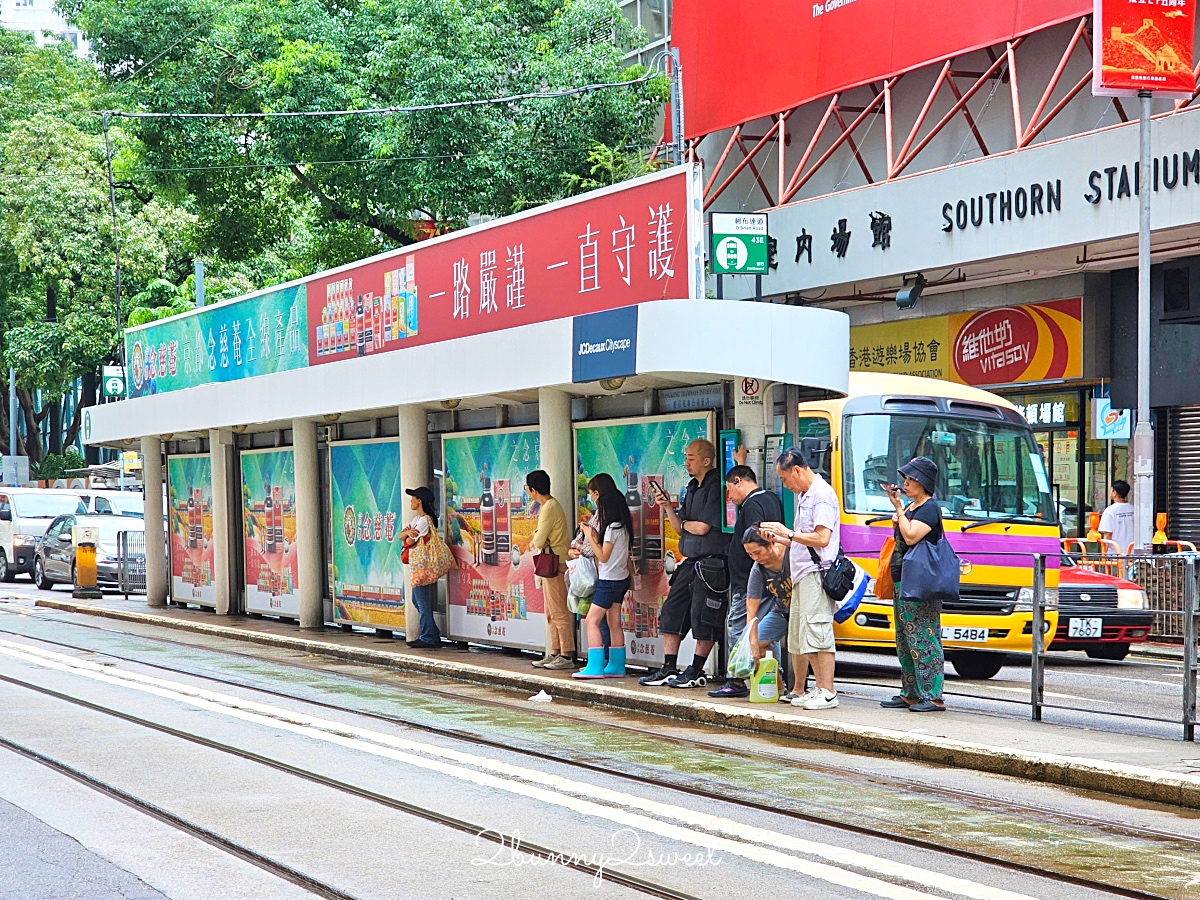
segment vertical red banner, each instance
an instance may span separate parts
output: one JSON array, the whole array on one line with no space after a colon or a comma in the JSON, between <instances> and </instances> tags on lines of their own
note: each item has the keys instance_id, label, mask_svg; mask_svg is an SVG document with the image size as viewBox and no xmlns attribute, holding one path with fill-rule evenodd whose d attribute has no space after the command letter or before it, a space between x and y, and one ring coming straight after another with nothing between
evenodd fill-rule
<instances>
[{"instance_id":1,"label":"vertical red banner","mask_svg":"<svg viewBox=\"0 0 1200 900\"><path fill-rule=\"evenodd\" d=\"M1190 99L1195 89L1194 62L1194 33L1197 0L1095 0L1094 23L1094 74L1093 93L1102 96L1130 96L1147 89L1164 98Z\"/></svg>"}]
</instances>

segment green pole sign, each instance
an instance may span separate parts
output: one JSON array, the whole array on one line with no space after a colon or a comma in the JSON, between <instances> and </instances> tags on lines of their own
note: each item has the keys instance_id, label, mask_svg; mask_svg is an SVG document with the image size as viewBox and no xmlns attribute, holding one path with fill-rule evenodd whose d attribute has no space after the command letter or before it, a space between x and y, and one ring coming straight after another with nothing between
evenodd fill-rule
<instances>
[{"instance_id":1,"label":"green pole sign","mask_svg":"<svg viewBox=\"0 0 1200 900\"><path fill-rule=\"evenodd\" d=\"M768 217L764 214L737 214L713 213L711 217L712 247L711 261L713 274L758 275L766 274L768 270Z\"/></svg>"},{"instance_id":2,"label":"green pole sign","mask_svg":"<svg viewBox=\"0 0 1200 900\"><path fill-rule=\"evenodd\" d=\"M104 397L123 397L125 393L125 371L123 366L102 366L102 384Z\"/></svg>"}]
</instances>

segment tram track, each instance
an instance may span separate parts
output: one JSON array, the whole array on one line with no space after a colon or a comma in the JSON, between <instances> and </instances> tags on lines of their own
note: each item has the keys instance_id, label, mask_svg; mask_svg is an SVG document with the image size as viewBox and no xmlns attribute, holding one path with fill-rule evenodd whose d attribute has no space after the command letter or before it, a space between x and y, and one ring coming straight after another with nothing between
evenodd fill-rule
<instances>
[{"instance_id":1,"label":"tram track","mask_svg":"<svg viewBox=\"0 0 1200 900\"><path fill-rule=\"evenodd\" d=\"M548 752L399 716L332 703L230 678L144 660L106 651L0 629L2 633L62 648L236 688L284 700L374 720L492 749L658 788L664 788L703 799L914 847L1040 877L1046 877L1118 896L1162 900L1163 895L1101 881L1042 866L1033 865L814 813L683 782L682 776L661 772L652 777L613 767L609 756L603 764L583 759L569 751ZM971 802L1003 807L1004 811L1042 818L1049 817L1077 827L1101 829L1106 833L1170 841L1195 847L1200 853L1200 840L1189 835L1121 825L1110 821L998 798L990 795L911 782L914 789ZM423 686L344 673L301 664L266 660L246 654L104 628L97 629L108 634L184 646L195 651L232 655L330 677L368 683L377 688L401 688L458 702L483 703L475 699ZM685 740L626 725L603 723L607 726L652 738L736 756L798 766L797 760L760 751L752 754L703 741ZM547 711L501 702L487 701L527 715L549 715ZM830 774L864 776L855 770L804 764L805 769L827 769ZM595 727L596 723L582 717L566 716ZM886 783L893 787L901 781L888 777ZM563 719L562 710L554 710L555 719ZM56 623L62 620L42 618Z\"/></svg>"},{"instance_id":2,"label":"tram track","mask_svg":"<svg viewBox=\"0 0 1200 900\"><path fill-rule=\"evenodd\" d=\"M0 674L0 682L32 691L72 705L290 775L311 783L371 802L508 848L519 847L523 854L571 869L664 900L701 900L694 895L605 866L592 863L579 854L547 847L520 836L499 831L298 767L292 764L185 730L176 728L46 687ZM126 804L321 896L337 900L358 900L353 896L255 851L52 757L0 736L0 745Z\"/></svg>"}]
</instances>

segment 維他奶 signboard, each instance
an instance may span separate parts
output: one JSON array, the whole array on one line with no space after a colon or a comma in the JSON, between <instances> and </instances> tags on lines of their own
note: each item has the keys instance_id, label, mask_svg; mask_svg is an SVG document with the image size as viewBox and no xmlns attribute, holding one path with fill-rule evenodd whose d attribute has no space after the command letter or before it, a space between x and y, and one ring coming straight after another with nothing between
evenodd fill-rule
<instances>
[{"instance_id":1,"label":"\u7dad\u4ed6\u5976 signboard","mask_svg":"<svg viewBox=\"0 0 1200 900\"><path fill-rule=\"evenodd\" d=\"M1190 100L1195 89L1193 64L1195 20L1197 0L1094 0L1093 76L1093 93L1100 96L1134 96L1147 89L1159 97Z\"/></svg>"},{"instance_id":2,"label":"\u7dad\u4ed6\u5976 signboard","mask_svg":"<svg viewBox=\"0 0 1200 900\"><path fill-rule=\"evenodd\" d=\"M531 543L537 524L537 509L524 490L526 474L540 468L540 435L537 429L500 429L443 436L445 536L459 567L447 574L448 598L447 625L451 639L541 650L545 643L545 619L542 592L535 582ZM551 490L569 512L573 485L551 485Z\"/></svg>"},{"instance_id":3,"label":"\u7dad\u4ed6\u5976 signboard","mask_svg":"<svg viewBox=\"0 0 1200 900\"><path fill-rule=\"evenodd\" d=\"M660 485L676 503L690 478L685 467L685 451L692 441L699 438L713 440L713 414L699 413L690 415L653 417L575 424L575 442L578 468L577 511L580 518L595 512L586 491L587 480L603 471L611 475L619 488L623 488L634 526L631 546L637 567L631 591L621 608L629 661L647 665L661 665L663 649L659 628L660 609L669 589L669 579L679 560L679 536L670 525L663 510L652 501L651 480ZM691 658L691 637L681 648L681 659ZM714 472L707 477L722 477Z\"/></svg>"},{"instance_id":4,"label":"\u7dad\u4ed6\u5976 signboard","mask_svg":"<svg viewBox=\"0 0 1200 900\"><path fill-rule=\"evenodd\" d=\"M304 285L293 285L236 301L212 305L187 314L125 331L128 397L133 398L301 368L308 364L306 294Z\"/></svg>"},{"instance_id":5,"label":"\u7dad\u4ed6\u5976 signboard","mask_svg":"<svg viewBox=\"0 0 1200 900\"><path fill-rule=\"evenodd\" d=\"M333 618L335 622L358 623L399 630L405 629L404 567L401 558L403 544L399 537L408 503L401 486L399 444L395 439L332 443L329 448L331 531L333 574Z\"/></svg>"},{"instance_id":6,"label":"\u7dad\u4ed6\u5976 signboard","mask_svg":"<svg viewBox=\"0 0 1200 900\"><path fill-rule=\"evenodd\" d=\"M1077 298L938 317L903 319L880 325L851 327L850 367L852 371L903 374L940 379L976 386L986 386L1082 377L1082 299Z\"/></svg>"},{"instance_id":7,"label":"\u7dad\u4ed6\u5976 signboard","mask_svg":"<svg viewBox=\"0 0 1200 900\"><path fill-rule=\"evenodd\" d=\"M294 456L291 449L277 450L249 450L241 452L246 605L246 612L299 618L300 613L296 532Z\"/></svg>"},{"instance_id":8,"label":"\u7dad\u4ed6\u5976 signboard","mask_svg":"<svg viewBox=\"0 0 1200 900\"><path fill-rule=\"evenodd\" d=\"M176 601L216 607L217 599L214 579L213 496L211 456L205 455L169 456L167 464L168 506L168 526L171 572L171 597Z\"/></svg>"}]
</instances>

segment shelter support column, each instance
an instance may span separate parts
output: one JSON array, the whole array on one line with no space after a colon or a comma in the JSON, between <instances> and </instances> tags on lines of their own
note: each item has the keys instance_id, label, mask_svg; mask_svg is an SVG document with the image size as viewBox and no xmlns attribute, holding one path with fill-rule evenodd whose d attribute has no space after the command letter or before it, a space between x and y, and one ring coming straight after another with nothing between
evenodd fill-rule
<instances>
[{"instance_id":1,"label":"shelter support column","mask_svg":"<svg viewBox=\"0 0 1200 900\"><path fill-rule=\"evenodd\" d=\"M146 552L147 602L150 607L166 607L168 593L168 568L164 522L163 491L162 440L156 436L141 437L141 451L143 459L144 513Z\"/></svg>"},{"instance_id":2,"label":"shelter support column","mask_svg":"<svg viewBox=\"0 0 1200 900\"><path fill-rule=\"evenodd\" d=\"M734 413L734 427L740 432L741 442L748 452L746 464L754 470L761 482L764 478L767 466L773 464L773 460L764 459L765 436L769 432L773 416L774 382L759 382L755 379L742 379L737 385ZM746 387L756 388L753 393L746 393Z\"/></svg>"},{"instance_id":3,"label":"shelter support column","mask_svg":"<svg viewBox=\"0 0 1200 900\"><path fill-rule=\"evenodd\" d=\"M313 420L298 418L293 420L292 427L296 492L296 530L300 609L300 628L322 630L325 620L323 598L325 581L318 452L317 427Z\"/></svg>"},{"instance_id":4,"label":"shelter support column","mask_svg":"<svg viewBox=\"0 0 1200 900\"><path fill-rule=\"evenodd\" d=\"M409 489L427 485L430 476L427 415L426 410L421 405L406 405L398 407L400 465L402 488ZM405 568L405 637L410 640L416 639L420 630L418 611L413 601L411 578L411 569ZM411 517L408 508L408 495L402 495L403 507L400 518L406 523ZM444 515L444 510L439 509L439 521Z\"/></svg>"},{"instance_id":5,"label":"shelter support column","mask_svg":"<svg viewBox=\"0 0 1200 900\"><path fill-rule=\"evenodd\" d=\"M236 527L231 520L230 457L233 440L232 432L222 429L210 429L209 434L209 449L212 477L213 573L216 596L216 614L229 616L232 606L234 585L232 543L234 534L240 534L240 524Z\"/></svg>"},{"instance_id":6,"label":"shelter support column","mask_svg":"<svg viewBox=\"0 0 1200 900\"><path fill-rule=\"evenodd\" d=\"M571 415L571 396L566 392L551 388L540 388L539 393L539 429L541 466L550 476L552 493L564 507L570 522L574 521L573 509L576 504L576 472Z\"/></svg>"}]
</instances>

